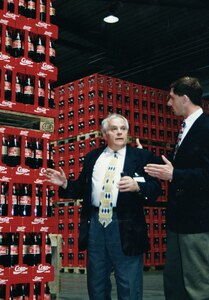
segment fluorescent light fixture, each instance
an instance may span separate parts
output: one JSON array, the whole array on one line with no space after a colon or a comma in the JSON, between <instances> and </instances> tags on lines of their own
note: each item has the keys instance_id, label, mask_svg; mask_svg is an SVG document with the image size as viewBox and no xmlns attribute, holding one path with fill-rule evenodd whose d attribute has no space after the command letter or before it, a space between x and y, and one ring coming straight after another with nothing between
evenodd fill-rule
<instances>
[{"instance_id":1,"label":"fluorescent light fixture","mask_svg":"<svg viewBox=\"0 0 209 300\"><path fill-rule=\"evenodd\" d=\"M103 19L105 21L103 22L110 23L117 23L119 20L119 18L113 15L109 15Z\"/></svg>"}]
</instances>

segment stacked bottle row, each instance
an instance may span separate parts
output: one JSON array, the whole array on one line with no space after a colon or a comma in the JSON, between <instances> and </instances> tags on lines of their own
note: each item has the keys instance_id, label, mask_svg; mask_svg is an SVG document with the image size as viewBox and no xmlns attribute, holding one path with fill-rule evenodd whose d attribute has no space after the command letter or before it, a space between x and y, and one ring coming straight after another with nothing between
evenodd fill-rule
<instances>
[{"instance_id":1,"label":"stacked bottle row","mask_svg":"<svg viewBox=\"0 0 209 300\"><path fill-rule=\"evenodd\" d=\"M1 38L0 41L0 49L2 52L12 56L15 58L23 57L26 59L30 59L33 61L38 63L46 61L51 64L55 65L55 58L56 54L55 50L54 39L49 37L32 33L27 32L27 31L14 28L2 25L1 24L0 31ZM5 38L5 44L1 43ZM46 51L47 48L50 51Z\"/></svg>"},{"instance_id":2,"label":"stacked bottle row","mask_svg":"<svg viewBox=\"0 0 209 300\"><path fill-rule=\"evenodd\" d=\"M82 271L86 266L86 252L78 252L78 234L80 218L80 205L75 205L72 201L68 206L61 205L54 210L58 210L59 221L58 226L58 233L62 235L62 253L61 251L62 265L64 267L68 267L73 269L78 268Z\"/></svg>"},{"instance_id":3,"label":"stacked bottle row","mask_svg":"<svg viewBox=\"0 0 209 300\"><path fill-rule=\"evenodd\" d=\"M4 2L3 10L0 10L1 25L0 26L0 54L1 58L0 67L0 107L9 110L39 115L46 115L54 118L56 115L55 106L55 93L53 85L57 79L57 69L55 66L55 60L56 54L54 42L58 37L58 33L57 26L48 23L38 22L39 18L34 19L22 17L25 6L26 13L30 7L37 13L40 6L45 13L49 22L49 15L50 7L54 5L53 1L44 0L20 1L16 0ZM18 14L18 8L22 12ZM14 10L14 14L10 12Z\"/></svg>"},{"instance_id":4,"label":"stacked bottle row","mask_svg":"<svg viewBox=\"0 0 209 300\"><path fill-rule=\"evenodd\" d=\"M29 137L24 135L8 134L2 134L0 143L1 145L0 153L1 155L1 159L0 163L9 167L25 166L31 169L38 169L43 167L47 167L54 168L53 147L49 140L38 137L32 138L34 137ZM25 133L24 131L21 133Z\"/></svg>"},{"instance_id":5,"label":"stacked bottle row","mask_svg":"<svg viewBox=\"0 0 209 300\"><path fill-rule=\"evenodd\" d=\"M55 25L56 17L56 12L54 4L54 0L12 0L6 1L0 0L0 10L2 10L6 13L11 13L28 18L37 19L38 21L51 23Z\"/></svg>"},{"instance_id":6,"label":"stacked bottle row","mask_svg":"<svg viewBox=\"0 0 209 300\"><path fill-rule=\"evenodd\" d=\"M56 98L58 98L59 107L58 138L63 139L100 130L100 125L103 118L109 113L115 112L123 115L128 119L130 126L130 136L140 136L141 139L148 140L173 143L177 134L180 120L172 115L170 107L167 106L167 92L162 90L131 83L120 79L98 74L95 74L64 85L56 89Z\"/></svg>"},{"instance_id":7,"label":"stacked bottle row","mask_svg":"<svg viewBox=\"0 0 209 300\"><path fill-rule=\"evenodd\" d=\"M16 73L9 70L2 70L0 77L0 84L2 88L0 88L0 99L8 101L12 101L13 105L20 103L29 105L34 105L35 107L34 111L40 113L41 111L46 114L46 110L53 109L55 108L55 92L51 82L43 77L34 76L26 74L20 73L21 72ZM21 109L27 111L28 107L28 106ZM7 104L10 106L12 104Z\"/></svg>"},{"instance_id":8,"label":"stacked bottle row","mask_svg":"<svg viewBox=\"0 0 209 300\"><path fill-rule=\"evenodd\" d=\"M41 282L36 282L32 283L16 283L12 284L9 286L5 284L0 284L0 299L26 299L24 300L33 299L40 300L42 299L47 300L51 299L50 288L48 282L43 283Z\"/></svg>"},{"instance_id":9,"label":"stacked bottle row","mask_svg":"<svg viewBox=\"0 0 209 300\"><path fill-rule=\"evenodd\" d=\"M165 221L166 208L164 207L145 207L144 210L147 225L148 233L150 241L150 249L144 256L144 264L146 267L155 266L164 266L166 254L166 246L167 242L166 231L166 219Z\"/></svg>"},{"instance_id":10,"label":"stacked bottle row","mask_svg":"<svg viewBox=\"0 0 209 300\"><path fill-rule=\"evenodd\" d=\"M54 215L53 210L53 199L55 195L55 191L52 186L37 184L36 185L12 182L0 182L0 216L10 216L15 217L19 216L24 217L51 217Z\"/></svg>"},{"instance_id":11,"label":"stacked bottle row","mask_svg":"<svg viewBox=\"0 0 209 300\"><path fill-rule=\"evenodd\" d=\"M52 255L51 242L50 238L48 233L43 233L37 232L39 233L16 232L12 232L8 233L0 232L0 247L1 251L0 260L0 265L4 267L14 267L18 265L36 266L39 264L51 264Z\"/></svg>"}]
</instances>

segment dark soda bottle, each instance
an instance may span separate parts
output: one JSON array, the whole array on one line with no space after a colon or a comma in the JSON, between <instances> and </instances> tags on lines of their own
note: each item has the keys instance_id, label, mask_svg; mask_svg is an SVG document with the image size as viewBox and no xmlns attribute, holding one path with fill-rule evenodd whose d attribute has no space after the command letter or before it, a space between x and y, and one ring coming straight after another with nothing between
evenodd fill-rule
<instances>
[{"instance_id":1,"label":"dark soda bottle","mask_svg":"<svg viewBox=\"0 0 209 300\"><path fill-rule=\"evenodd\" d=\"M2 163L7 164L8 154L8 142L4 134L2 134Z\"/></svg>"},{"instance_id":2,"label":"dark soda bottle","mask_svg":"<svg viewBox=\"0 0 209 300\"><path fill-rule=\"evenodd\" d=\"M25 0L19 0L18 3L18 14L24 16L25 16L26 12L26 5Z\"/></svg>"},{"instance_id":3,"label":"dark soda bottle","mask_svg":"<svg viewBox=\"0 0 209 300\"><path fill-rule=\"evenodd\" d=\"M11 101L12 91L12 85L11 72L9 71L5 71L4 80L4 96L5 100L10 101Z\"/></svg>"},{"instance_id":4,"label":"dark soda bottle","mask_svg":"<svg viewBox=\"0 0 209 300\"><path fill-rule=\"evenodd\" d=\"M0 10L4 9L3 8L4 1L2 0L0 0ZM1 297L0 299L1 300Z\"/></svg>"},{"instance_id":5,"label":"dark soda bottle","mask_svg":"<svg viewBox=\"0 0 209 300\"><path fill-rule=\"evenodd\" d=\"M19 215L22 216L31 216L31 209L32 195L31 186L26 184L24 184L21 189L20 192L19 202L19 206L18 211L19 209Z\"/></svg>"},{"instance_id":6,"label":"dark soda bottle","mask_svg":"<svg viewBox=\"0 0 209 300\"><path fill-rule=\"evenodd\" d=\"M29 283L26 283L22 284L22 288L21 286L22 292L22 296L23 298L21 299L28 300L29 300L30 293L29 295L30 289L29 291L30 284Z\"/></svg>"},{"instance_id":7,"label":"dark soda bottle","mask_svg":"<svg viewBox=\"0 0 209 300\"><path fill-rule=\"evenodd\" d=\"M40 282L36 282L35 284L34 282L33 295L33 300L40 300L41 298L41 283Z\"/></svg>"},{"instance_id":8,"label":"dark soda bottle","mask_svg":"<svg viewBox=\"0 0 209 300\"><path fill-rule=\"evenodd\" d=\"M28 58L32 59L33 61L34 59L34 55L35 51L34 42L30 34L28 34Z\"/></svg>"},{"instance_id":9,"label":"dark soda bottle","mask_svg":"<svg viewBox=\"0 0 209 300\"><path fill-rule=\"evenodd\" d=\"M48 104L49 108L55 108L55 93L54 89L50 83L48 83Z\"/></svg>"},{"instance_id":10,"label":"dark soda bottle","mask_svg":"<svg viewBox=\"0 0 209 300\"><path fill-rule=\"evenodd\" d=\"M18 102L22 103L24 101L23 98L23 87L21 79L19 74L17 72L16 77L15 88L16 102Z\"/></svg>"},{"instance_id":11,"label":"dark soda bottle","mask_svg":"<svg viewBox=\"0 0 209 300\"><path fill-rule=\"evenodd\" d=\"M21 31L17 30L16 31L12 44L12 57L13 55L16 59L17 58L23 55L23 53L22 42L20 32Z\"/></svg>"},{"instance_id":12,"label":"dark soda bottle","mask_svg":"<svg viewBox=\"0 0 209 300\"><path fill-rule=\"evenodd\" d=\"M47 143L47 167L50 168L54 168L55 164L54 165L53 155L53 151L52 146L49 142L48 140Z\"/></svg>"},{"instance_id":13,"label":"dark soda bottle","mask_svg":"<svg viewBox=\"0 0 209 300\"><path fill-rule=\"evenodd\" d=\"M8 267L10 266L10 262L9 247L9 242L8 233L4 233L0 232L0 265L3 265L4 267Z\"/></svg>"},{"instance_id":14,"label":"dark soda bottle","mask_svg":"<svg viewBox=\"0 0 209 300\"><path fill-rule=\"evenodd\" d=\"M10 236L10 243L9 241L10 247L10 266L14 266L18 264L19 258L19 234L17 233L11 233Z\"/></svg>"},{"instance_id":15,"label":"dark soda bottle","mask_svg":"<svg viewBox=\"0 0 209 300\"><path fill-rule=\"evenodd\" d=\"M12 50L12 39L11 34L9 30L9 29L6 28L5 37L5 48L7 53L11 54Z\"/></svg>"},{"instance_id":16,"label":"dark soda bottle","mask_svg":"<svg viewBox=\"0 0 209 300\"><path fill-rule=\"evenodd\" d=\"M37 185L36 188L35 203L35 209L34 214L37 218L38 217L42 216L42 190L40 185Z\"/></svg>"},{"instance_id":17,"label":"dark soda bottle","mask_svg":"<svg viewBox=\"0 0 209 300\"><path fill-rule=\"evenodd\" d=\"M29 247L30 258L29 265L32 266L37 266L41 261L41 248L40 241L36 233L32 234L31 235L31 243Z\"/></svg>"},{"instance_id":18,"label":"dark soda bottle","mask_svg":"<svg viewBox=\"0 0 209 300\"><path fill-rule=\"evenodd\" d=\"M46 263L51 264L52 258L52 253L51 240L48 233L46 233L45 240L45 257Z\"/></svg>"},{"instance_id":19,"label":"dark soda bottle","mask_svg":"<svg viewBox=\"0 0 209 300\"><path fill-rule=\"evenodd\" d=\"M49 45L49 55L50 63L54 65L55 63L55 58L56 54L55 50L54 41L51 39L50 38Z\"/></svg>"},{"instance_id":20,"label":"dark soda bottle","mask_svg":"<svg viewBox=\"0 0 209 300\"><path fill-rule=\"evenodd\" d=\"M37 139L35 139L32 146L33 150L33 159L32 168L37 169L43 166L43 146L41 142Z\"/></svg>"},{"instance_id":21,"label":"dark soda bottle","mask_svg":"<svg viewBox=\"0 0 209 300\"><path fill-rule=\"evenodd\" d=\"M30 243L30 234L28 233L24 233L23 238L23 247L22 251L23 257L23 264L29 265L30 261L30 255L29 251Z\"/></svg>"},{"instance_id":22,"label":"dark soda bottle","mask_svg":"<svg viewBox=\"0 0 209 300\"><path fill-rule=\"evenodd\" d=\"M2 182L1 185L0 203L0 216L7 216L8 214L8 184L4 182Z\"/></svg>"},{"instance_id":23,"label":"dark soda bottle","mask_svg":"<svg viewBox=\"0 0 209 300\"><path fill-rule=\"evenodd\" d=\"M32 79L31 76L27 75L26 75L25 79L23 92L24 100L24 104L29 104L33 105L34 103L34 84Z\"/></svg>"},{"instance_id":24,"label":"dark soda bottle","mask_svg":"<svg viewBox=\"0 0 209 300\"><path fill-rule=\"evenodd\" d=\"M0 284L0 300L5 300L6 298L6 284Z\"/></svg>"},{"instance_id":25,"label":"dark soda bottle","mask_svg":"<svg viewBox=\"0 0 209 300\"><path fill-rule=\"evenodd\" d=\"M41 36L38 36L38 38L36 48L36 62L41 62L45 61L45 45L43 40Z\"/></svg>"},{"instance_id":26,"label":"dark soda bottle","mask_svg":"<svg viewBox=\"0 0 209 300\"><path fill-rule=\"evenodd\" d=\"M42 107L44 107L45 97L45 87L43 79L39 78L38 81L38 105Z\"/></svg>"},{"instance_id":27,"label":"dark soda bottle","mask_svg":"<svg viewBox=\"0 0 209 300\"><path fill-rule=\"evenodd\" d=\"M46 211L47 217L51 217L52 215L52 195L51 191L47 185L46 190Z\"/></svg>"},{"instance_id":28,"label":"dark soda bottle","mask_svg":"<svg viewBox=\"0 0 209 300\"><path fill-rule=\"evenodd\" d=\"M18 192L19 192L15 183L14 183L12 187L12 210L11 215L14 216L18 216L19 214L18 209L19 205L18 204Z\"/></svg>"},{"instance_id":29,"label":"dark soda bottle","mask_svg":"<svg viewBox=\"0 0 209 300\"><path fill-rule=\"evenodd\" d=\"M34 0L27 0L26 9L26 14L28 18L34 18L35 20L36 16L36 1Z\"/></svg>"},{"instance_id":30,"label":"dark soda bottle","mask_svg":"<svg viewBox=\"0 0 209 300\"><path fill-rule=\"evenodd\" d=\"M49 285L47 282L44 284L44 300L51 300L51 297Z\"/></svg>"},{"instance_id":31,"label":"dark soda bottle","mask_svg":"<svg viewBox=\"0 0 209 300\"><path fill-rule=\"evenodd\" d=\"M7 0L7 11L8 11L12 13L14 13L14 0Z\"/></svg>"},{"instance_id":32,"label":"dark soda bottle","mask_svg":"<svg viewBox=\"0 0 209 300\"><path fill-rule=\"evenodd\" d=\"M28 137L25 137L25 165L31 168L32 166L32 159L33 155L32 154L32 146L29 140L28 141Z\"/></svg>"},{"instance_id":33,"label":"dark soda bottle","mask_svg":"<svg viewBox=\"0 0 209 300\"><path fill-rule=\"evenodd\" d=\"M46 4L45 0L40 0L40 10L39 8L40 14L40 21L41 21L45 22L46 20Z\"/></svg>"},{"instance_id":34,"label":"dark soda bottle","mask_svg":"<svg viewBox=\"0 0 209 300\"><path fill-rule=\"evenodd\" d=\"M49 10L50 18L50 22L54 24L56 23L56 11L54 5L54 1L50 0L50 12Z\"/></svg>"},{"instance_id":35,"label":"dark soda bottle","mask_svg":"<svg viewBox=\"0 0 209 300\"><path fill-rule=\"evenodd\" d=\"M7 165L11 167L17 167L15 166L20 165L21 158L20 155L20 142L17 136L15 135L10 137L8 145L8 158Z\"/></svg>"}]
</instances>

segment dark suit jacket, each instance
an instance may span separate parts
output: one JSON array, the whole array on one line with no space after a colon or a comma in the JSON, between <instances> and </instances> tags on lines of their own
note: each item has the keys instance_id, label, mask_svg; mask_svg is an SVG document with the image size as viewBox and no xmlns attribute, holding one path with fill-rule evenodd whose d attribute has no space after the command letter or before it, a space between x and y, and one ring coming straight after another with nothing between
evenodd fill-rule
<instances>
[{"instance_id":1,"label":"dark suit jacket","mask_svg":"<svg viewBox=\"0 0 209 300\"><path fill-rule=\"evenodd\" d=\"M133 148L127 145L126 155L124 165L124 171L127 176L135 177L135 173L145 178L146 182L144 183L140 183L141 193L131 192L119 193L117 201L117 214L119 222L119 226L122 245L123 250L126 255L138 255L143 253L149 249L149 242L147 234L147 230L143 208L143 204L147 205L153 203L161 192L159 181L149 176L144 172L143 167L148 163L153 161L153 157L152 153L142 149ZM79 250L81 251L87 249L88 235L88 228L90 220L91 210L91 200L92 178L93 168L97 159L103 151L105 147L103 147L92 151L86 155L82 171L78 179L77 180L68 182L68 188L65 190L61 188L59 190L60 197L70 197L76 199L83 199L80 223L79 242Z\"/></svg>"},{"instance_id":2,"label":"dark suit jacket","mask_svg":"<svg viewBox=\"0 0 209 300\"><path fill-rule=\"evenodd\" d=\"M179 233L194 233L209 232L209 116L202 114L193 124L180 146L173 162L174 170L173 179L169 186L168 198L167 221L167 226L171 231Z\"/></svg>"}]
</instances>

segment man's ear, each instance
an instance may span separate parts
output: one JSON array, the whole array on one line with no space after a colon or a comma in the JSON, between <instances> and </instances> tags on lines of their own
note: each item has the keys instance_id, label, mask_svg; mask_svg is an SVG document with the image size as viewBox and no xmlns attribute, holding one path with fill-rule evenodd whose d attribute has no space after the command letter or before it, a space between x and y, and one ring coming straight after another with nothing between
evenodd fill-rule
<instances>
[{"instance_id":1,"label":"man's ear","mask_svg":"<svg viewBox=\"0 0 209 300\"><path fill-rule=\"evenodd\" d=\"M184 104L188 104L186 103L190 102L190 100L188 96L186 95L184 95L183 102Z\"/></svg>"},{"instance_id":2,"label":"man's ear","mask_svg":"<svg viewBox=\"0 0 209 300\"><path fill-rule=\"evenodd\" d=\"M105 132L101 132L102 137L106 142L107 137L106 139L106 133Z\"/></svg>"}]
</instances>

